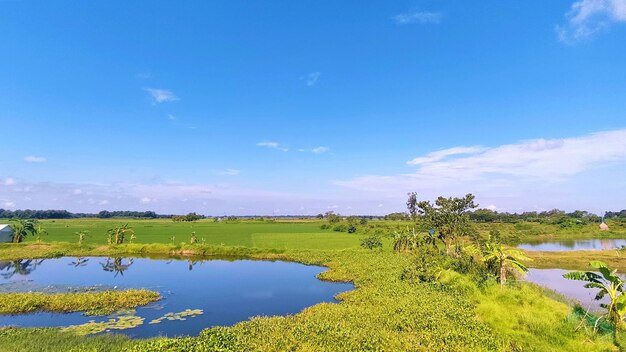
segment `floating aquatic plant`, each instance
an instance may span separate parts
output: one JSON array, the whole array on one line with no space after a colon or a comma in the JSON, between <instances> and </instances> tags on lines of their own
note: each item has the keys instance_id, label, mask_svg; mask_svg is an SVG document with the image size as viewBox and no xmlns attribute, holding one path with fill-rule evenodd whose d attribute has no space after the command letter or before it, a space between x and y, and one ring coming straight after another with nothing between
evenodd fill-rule
<instances>
[{"instance_id":1,"label":"floating aquatic plant","mask_svg":"<svg viewBox=\"0 0 626 352\"><path fill-rule=\"evenodd\" d=\"M96 334L103 332L108 332L112 330L123 330L137 327L143 324L145 319L141 317L132 315L125 316L121 316L118 318L113 318L106 321L98 322L91 320L84 324L69 326L61 329L65 331L71 331L77 334L82 335Z\"/></svg>"},{"instance_id":2,"label":"floating aquatic plant","mask_svg":"<svg viewBox=\"0 0 626 352\"><path fill-rule=\"evenodd\" d=\"M160 323L165 320L169 320L172 321L176 320L183 321L188 317L195 317L203 314L203 310L199 309L186 309L185 311L174 313L167 313L161 317L153 320L148 323L151 324L156 324Z\"/></svg>"}]
</instances>

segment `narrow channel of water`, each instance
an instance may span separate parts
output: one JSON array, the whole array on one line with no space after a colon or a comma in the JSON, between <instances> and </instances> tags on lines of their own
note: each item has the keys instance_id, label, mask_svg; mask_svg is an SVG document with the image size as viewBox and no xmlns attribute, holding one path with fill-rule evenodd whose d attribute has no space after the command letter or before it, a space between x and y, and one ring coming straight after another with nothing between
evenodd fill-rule
<instances>
[{"instance_id":1,"label":"narrow channel of water","mask_svg":"<svg viewBox=\"0 0 626 352\"><path fill-rule=\"evenodd\" d=\"M517 248L530 251L564 251L587 250L605 250L618 249L626 246L626 239L591 239L587 240L569 240L549 241L533 243L528 243L520 244Z\"/></svg>"},{"instance_id":2,"label":"narrow channel of water","mask_svg":"<svg viewBox=\"0 0 626 352\"><path fill-rule=\"evenodd\" d=\"M78 258L62 258L38 260L0 261L0 292L30 291L61 292L113 289L144 288L160 292L164 299L137 309L136 315L145 318L144 324L131 329L118 331L133 337L195 335L205 328L218 325L231 325L259 315L285 315L298 313L304 308L323 302L337 302L334 297L339 293L353 289L353 284L328 282L317 280L316 276L327 268L280 261L224 260L212 260L200 261L86 257ZM105 321L110 317L87 317L80 313L55 314L51 313L33 313L10 316L0 316L0 326L43 327L54 327L83 324L90 320ZM158 324L148 323L169 313L177 313L188 309L202 309L204 314L182 320L164 320Z\"/></svg>"}]
</instances>

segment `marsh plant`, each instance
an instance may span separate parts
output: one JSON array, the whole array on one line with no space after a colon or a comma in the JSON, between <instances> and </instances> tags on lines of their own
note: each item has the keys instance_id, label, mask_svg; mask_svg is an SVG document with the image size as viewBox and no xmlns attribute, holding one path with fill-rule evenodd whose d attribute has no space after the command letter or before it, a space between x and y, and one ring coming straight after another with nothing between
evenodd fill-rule
<instances>
[{"instance_id":1,"label":"marsh plant","mask_svg":"<svg viewBox=\"0 0 626 352\"><path fill-rule=\"evenodd\" d=\"M196 237L196 233L194 230L192 233L191 231L190 242L188 243L193 244L197 244L198 240L197 235Z\"/></svg>"}]
</instances>

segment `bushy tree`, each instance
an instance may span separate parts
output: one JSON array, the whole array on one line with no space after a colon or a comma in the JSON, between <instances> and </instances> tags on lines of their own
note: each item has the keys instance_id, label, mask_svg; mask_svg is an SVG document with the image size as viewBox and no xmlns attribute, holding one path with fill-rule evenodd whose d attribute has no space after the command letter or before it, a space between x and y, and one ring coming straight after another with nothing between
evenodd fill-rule
<instances>
[{"instance_id":1,"label":"bushy tree","mask_svg":"<svg viewBox=\"0 0 626 352\"><path fill-rule=\"evenodd\" d=\"M471 221L468 214L468 210L478 207L474 202L474 195L468 194L464 197L459 198L453 197L447 198L441 197L437 198L434 205L427 201L421 201L417 203L418 213L424 218L425 225L437 231L437 236L445 245L446 249L446 253L450 253L451 246L455 239L462 236L470 235L472 231Z\"/></svg>"}]
</instances>

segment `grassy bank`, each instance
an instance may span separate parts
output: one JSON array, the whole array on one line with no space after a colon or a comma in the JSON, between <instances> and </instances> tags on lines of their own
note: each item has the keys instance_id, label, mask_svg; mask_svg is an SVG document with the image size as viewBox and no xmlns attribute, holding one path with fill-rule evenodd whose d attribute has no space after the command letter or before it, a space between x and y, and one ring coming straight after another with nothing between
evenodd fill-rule
<instances>
[{"instance_id":1,"label":"grassy bank","mask_svg":"<svg viewBox=\"0 0 626 352\"><path fill-rule=\"evenodd\" d=\"M166 245L134 245L81 247L70 244L53 244L49 245L25 244L0 247L0 257L4 258L27 253L40 257L63 255L118 255L139 253L152 256L164 256L172 253L215 256L233 255L255 259L285 260L328 266L330 270L319 275L322 279L336 281L353 281L357 289L340 295L341 304L324 303L313 306L296 315L277 317L260 317L228 327L219 327L206 330L198 337L133 340L112 336L98 337L78 337L71 332L63 332L57 329L9 329L0 334L0 350L26 350L22 338L28 334L33 340L46 339L44 351L73 350L94 350L93 346L101 346L96 350L167 351L199 351L212 350L235 351L277 351L292 350L319 351L410 350L472 351L481 350L509 351L513 350L534 351L611 351L610 336L594 335L584 329L575 331L579 322L568 306L542 295L541 291L529 285L501 289L495 285L479 287L463 275L454 273L443 276L442 283L416 283L400 279L410 260L406 256L385 251L381 252L354 249L339 251L285 250L266 251L241 247L201 246L197 248Z\"/></svg>"},{"instance_id":2,"label":"grassy bank","mask_svg":"<svg viewBox=\"0 0 626 352\"><path fill-rule=\"evenodd\" d=\"M534 260L530 265L535 268L557 268L573 270L585 270L589 268L589 261L598 260L603 262L622 273L626 272L626 251L622 250L587 250L585 251L562 251L552 252L526 251L526 254Z\"/></svg>"},{"instance_id":3,"label":"grassy bank","mask_svg":"<svg viewBox=\"0 0 626 352\"><path fill-rule=\"evenodd\" d=\"M61 313L72 312L84 312L89 315L106 315L122 309L127 309L139 307L160 299L160 294L156 292L145 290L129 289L131 290L117 291L87 292L47 294L36 292L4 293L0 293L0 315L36 312L57 312Z\"/></svg>"}]
</instances>

